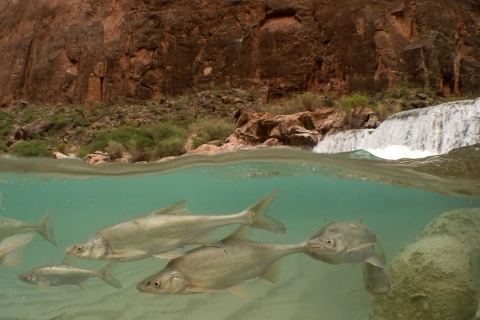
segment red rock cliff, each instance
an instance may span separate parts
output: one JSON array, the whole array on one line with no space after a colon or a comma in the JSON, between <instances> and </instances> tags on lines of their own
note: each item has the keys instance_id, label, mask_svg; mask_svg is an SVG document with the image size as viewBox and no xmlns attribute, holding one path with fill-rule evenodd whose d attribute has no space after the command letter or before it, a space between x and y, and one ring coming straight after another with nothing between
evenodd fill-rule
<instances>
[{"instance_id":1,"label":"red rock cliff","mask_svg":"<svg viewBox=\"0 0 480 320\"><path fill-rule=\"evenodd\" d=\"M347 1L329 0L263 0L250 1L230 0L0 0L0 105L6 105L14 99L24 99L38 101L80 103L86 100L113 100L119 97L150 99L179 94L190 88L203 88L217 85L251 88L268 85L270 98L290 92L307 90L328 92L379 91L403 80L444 92L471 95L480 95L480 3L476 0L428 0L420 1L398 0L351 0Z\"/></svg>"}]
</instances>

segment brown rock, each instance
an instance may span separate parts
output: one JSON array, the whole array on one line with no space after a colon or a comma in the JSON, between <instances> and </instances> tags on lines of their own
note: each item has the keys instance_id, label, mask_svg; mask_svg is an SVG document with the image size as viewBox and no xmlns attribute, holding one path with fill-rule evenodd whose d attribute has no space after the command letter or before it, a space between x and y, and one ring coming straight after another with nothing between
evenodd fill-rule
<instances>
[{"instance_id":1,"label":"brown rock","mask_svg":"<svg viewBox=\"0 0 480 320\"><path fill-rule=\"evenodd\" d=\"M411 106L416 109L419 108L424 108L428 107L428 106L427 102L426 102L422 100L416 100L418 101L413 101L411 102Z\"/></svg>"},{"instance_id":2,"label":"brown rock","mask_svg":"<svg viewBox=\"0 0 480 320\"><path fill-rule=\"evenodd\" d=\"M92 0L46 1L25 0L21 1L0 1L0 84L0 105L8 105L14 100L78 103L101 100L114 101L117 97L154 100L183 93L189 88L204 89L217 85L246 88L268 88L265 95L253 99L269 99L307 90L341 93L355 91L378 92L407 79L417 84L447 93L480 94L479 72L480 54L479 28L480 10L476 1L427 0L414 2L403 0L381 1L351 0L346 7L334 0L316 1L312 0L218 1L184 0L170 1Z\"/></svg>"},{"instance_id":3,"label":"brown rock","mask_svg":"<svg viewBox=\"0 0 480 320\"><path fill-rule=\"evenodd\" d=\"M95 151L95 152L84 157L83 160L92 165L96 165L101 163L110 162L110 156L106 153L98 151Z\"/></svg>"},{"instance_id":4,"label":"brown rock","mask_svg":"<svg viewBox=\"0 0 480 320\"><path fill-rule=\"evenodd\" d=\"M27 140L31 138L35 135L40 133L46 131L52 127L54 123L50 121L38 119L33 122L25 126L19 128L16 132L14 136L15 140Z\"/></svg>"},{"instance_id":5,"label":"brown rock","mask_svg":"<svg viewBox=\"0 0 480 320\"><path fill-rule=\"evenodd\" d=\"M353 110L350 120L350 126L355 129L364 128L377 128L381 122L377 114L371 109L367 107L358 107Z\"/></svg>"},{"instance_id":6,"label":"brown rock","mask_svg":"<svg viewBox=\"0 0 480 320\"><path fill-rule=\"evenodd\" d=\"M237 129L226 141L242 140L249 145L256 145L264 143L268 140L273 138L283 145L298 146L312 148L316 145L321 134L333 130L340 129L345 124L345 113L337 109L329 108L325 109L318 109L313 112L308 111L294 114L274 116L268 113L259 113L249 110L242 112L236 123Z\"/></svg>"},{"instance_id":7,"label":"brown rock","mask_svg":"<svg viewBox=\"0 0 480 320\"><path fill-rule=\"evenodd\" d=\"M274 138L269 138L271 139L267 139L263 144L265 146L276 146L281 145L281 144L278 139Z\"/></svg>"}]
</instances>

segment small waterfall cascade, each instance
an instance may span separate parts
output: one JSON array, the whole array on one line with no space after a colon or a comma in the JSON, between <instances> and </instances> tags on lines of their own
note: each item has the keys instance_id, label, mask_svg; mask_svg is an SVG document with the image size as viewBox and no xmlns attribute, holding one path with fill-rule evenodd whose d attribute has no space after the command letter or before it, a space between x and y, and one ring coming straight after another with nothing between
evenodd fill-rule
<instances>
[{"instance_id":1,"label":"small waterfall cascade","mask_svg":"<svg viewBox=\"0 0 480 320\"><path fill-rule=\"evenodd\" d=\"M394 114L382 123L377 129L351 130L330 135L321 140L313 151L320 153L333 153L346 152L363 149L378 157L386 159L413 158L420 158L432 155L437 155L446 153L453 149L469 145L480 143L480 97L475 100L467 100L451 102L425 108L406 111Z\"/></svg>"}]
</instances>

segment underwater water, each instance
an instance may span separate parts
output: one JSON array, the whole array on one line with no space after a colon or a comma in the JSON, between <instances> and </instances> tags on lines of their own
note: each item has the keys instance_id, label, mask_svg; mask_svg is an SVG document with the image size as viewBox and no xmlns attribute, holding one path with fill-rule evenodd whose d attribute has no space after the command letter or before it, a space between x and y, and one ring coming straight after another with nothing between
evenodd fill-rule
<instances>
[{"instance_id":1,"label":"underwater water","mask_svg":"<svg viewBox=\"0 0 480 320\"><path fill-rule=\"evenodd\" d=\"M58 263L64 258L66 247L87 239L97 231L110 225L154 211L185 199L192 214L231 214L240 212L279 188L279 192L267 213L281 221L289 228L286 234L279 234L253 229L255 241L277 243L300 243L330 221L360 220L380 237L385 248L388 263L400 250L417 237L431 220L448 210L480 207L480 167L478 146L457 155L448 155L417 161L383 161L364 153L325 155L287 150L240 152L231 155L182 157L162 163L121 165L107 164L93 167L75 160L0 159L0 190L3 196L0 215L22 221L39 222L49 209L54 221L54 234L58 245L54 246L36 234L33 240L21 249L23 264L18 269L0 265L0 319L50 319L63 313L62 319L173 319L197 320L276 319L282 320L319 319L355 320L367 319L372 298L367 292L348 293L362 287L362 268L351 264L330 265L301 254L290 255L280 260L281 274L277 284L260 279L248 280L244 286L250 297L240 297L227 291L189 295L152 295L138 292L135 287L140 281L162 269L168 261L154 258L119 264L113 273L124 286L120 289L114 288L97 278L87 280L84 285L85 292L76 286L42 288L17 280L19 274L40 266ZM98 270L107 263L74 259L75 265ZM228 226L217 230L219 239L233 231L237 226Z\"/></svg>"}]
</instances>

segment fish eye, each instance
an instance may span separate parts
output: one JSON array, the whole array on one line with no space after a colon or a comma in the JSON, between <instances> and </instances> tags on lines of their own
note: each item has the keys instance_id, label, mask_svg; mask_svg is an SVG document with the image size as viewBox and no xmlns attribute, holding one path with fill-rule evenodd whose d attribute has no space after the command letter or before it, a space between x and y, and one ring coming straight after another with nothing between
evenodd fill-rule
<instances>
[{"instance_id":1,"label":"fish eye","mask_svg":"<svg viewBox=\"0 0 480 320\"><path fill-rule=\"evenodd\" d=\"M78 253L79 252L83 251L83 247L79 246L77 248ZM75 248L75 247L74 246L74 248Z\"/></svg>"},{"instance_id":2,"label":"fish eye","mask_svg":"<svg viewBox=\"0 0 480 320\"><path fill-rule=\"evenodd\" d=\"M366 287L367 291L370 291L372 289L370 288L372 287L368 286Z\"/></svg>"},{"instance_id":3,"label":"fish eye","mask_svg":"<svg viewBox=\"0 0 480 320\"><path fill-rule=\"evenodd\" d=\"M332 242L329 238L326 242L328 244L332 244Z\"/></svg>"},{"instance_id":4,"label":"fish eye","mask_svg":"<svg viewBox=\"0 0 480 320\"><path fill-rule=\"evenodd\" d=\"M160 281L155 281L154 284L155 287L160 288L161 288L161 284Z\"/></svg>"}]
</instances>

